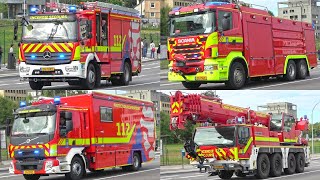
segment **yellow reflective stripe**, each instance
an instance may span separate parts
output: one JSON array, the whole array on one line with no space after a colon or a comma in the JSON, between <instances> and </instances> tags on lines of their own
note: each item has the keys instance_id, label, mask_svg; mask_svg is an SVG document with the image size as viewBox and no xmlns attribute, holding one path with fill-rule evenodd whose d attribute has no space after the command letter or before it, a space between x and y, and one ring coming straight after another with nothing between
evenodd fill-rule
<instances>
[{"instance_id":1,"label":"yellow reflective stripe","mask_svg":"<svg viewBox=\"0 0 320 180\"><path fill-rule=\"evenodd\" d=\"M56 48L58 52L63 52L63 50L55 43L53 44L52 44L55 48L55 50Z\"/></svg>"},{"instance_id":2,"label":"yellow reflective stripe","mask_svg":"<svg viewBox=\"0 0 320 180\"><path fill-rule=\"evenodd\" d=\"M32 148L38 148L34 145L32 145Z\"/></svg>"},{"instance_id":3,"label":"yellow reflective stripe","mask_svg":"<svg viewBox=\"0 0 320 180\"><path fill-rule=\"evenodd\" d=\"M36 47L31 51L33 52L37 52L37 50L43 45L41 44L37 44Z\"/></svg>"},{"instance_id":4,"label":"yellow reflective stripe","mask_svg":"<svg viewBox=\"0 0 320 180\"><path fill-rule=\"evenodd\" d=\"M136 124L134 124L127 136L128 137L110 137L96 138L98 139L92 142L98 142L96 143L92 143L95 144L118 144L129 143L129 140L130 142L132 136L135 129Z\"/></svg>"},{"instance_id":5,"label":"yellow reflective stripe","mask_svg":"<svg viewBox=\"0 0 320 180\"><path fill-rule=\"evenodd\" d=\"M243 38L241 37L225 36L221 36L223 37L220 37L219 42L227 42L232 43L235 39L236 43L243 43ZM228 38L228 42L227 40Z\"/></svg>"},{"instance_id":6,"label":"yellow reflective stripe","mask_svg":"<svg viewBox=\"0 0 320 180\"><path fill-rule=\"evenodd\" d=\"M178 102L174 102L171 107L172 108L174 108L176 105L179 109L179 103Z\"/></svg>"},{"instance_id":7,"label":"yellow reflective stripe","mask_svg":"<svg viewBox=\"0 0 320 180\"><path fill-rule=\"evenodd\" d=\"M222 154L221 156L220 151L219 153L217 148L215 151L217 155L221 158L222 158Z\"/></svg>"},{"instance_id":8,"label":"yellow reflective stripe","mask_svg":"<svg viewBox=\"0 0 320 180\"><path fill-rule=\"evenodd\" d=\"M18 53L19 57L18 55L20 61L24 60L22 58L21 52L19 47L18 49Z\"/></svg>"},{"instance_id":9,"label":"yellow reflective stripe","mask_svg":"<svg viewBox=\"0 0 320 180\"><path fill-rule=\"evenodd\" d=\"M49 148L49 144L44 144L44 145L48 150Z\"/></svg>"},{"instance_id":10,"label":"yellow reflective stripe","mask_svg":"<svg viewBox=\"0 0 320 180\"><path fill-rule=\"evenodd\" d=\"M39 148L43 148L43 145L39 145L38 144Z\"/></svg>"},{"instance_id":11,"label":"yellow reflective stripe","mask_svg":"<svg viewBox=\"0 0 320 180\"><path fill-rule=\"evenodd\" d=\"M273 142L279 142L279 138L271 137L266 137L256 136L255 139L256 141L260 141Z\"/></svg>"},{"instance_id":12,"label":"yellow reflective stripe","mask_svg":"<svg viewBox=\"0 0 320 180\"><path fill-rule=\"evenodd\" d=\"M68 44L72 49L73 47L73 43L68 43Z\"/></svg>"},{"instance_id":13,"label":"yellow reflective stripe","mask_svg":"<svg viewBox=\"0 0 320 180\"><path fill-rule=\"evenodd\" d=\"M45 152L45 156L49 156L49 153L46 149Z\"/></svg>"},{"instance_id":14,"label":"yellow reflective stripe","mask_svg":"<svg viewBox=\"0 0 320 180\"><path fill-rule=\"evenodd\" d=\"M42 47L39 52L43 52L47 49L47 45L46 45Z\"/></svg>"},{"instance_id":15,"label":"yellow reflective stripe","mask_svg":"<svg viewBox=\"0 0 320 180\"><path fill-rule=\"evenodd\" d=\"M297 138L295 139L284 139L284 142L297 142L298 139Z\"/></svg>"},{"instance_id":16,"label":"yellow reflective stripe","mask_svg":"<svg viewBox=\"0 0 320 180\"><path fill-rule=\"evenodd\" d=\"M22 49L26 49L24 48L29 44L23 44L23 45Z\"/></svg>"},{"instance_id":17,"label":"yellow reflective stripe","mask_svg":"<svg viewBox=\"0 0 320 180\"><path fill-rule=\"evenodd\" d=\"M61 43L60 45L63 47L66 52L71 52L71 51L65 44Z\"/></svg>"},{"instance_id":18,"label":"yellow reflective stripe","mask_svg":"<svg viewBox=\"0 0 320 180\"><path fill-rule=\"evenodd\" d=\"M247 143L244 149L243 148L243 153L246 153L253 140L253 136L252 138L251 136Z\"/></svg>"},{"instance_id":19,"label":"yellow reflective stripe","mask_svg":"<svg viewBox=\"0 0 320 180\"><path fill-rule=\"evenodd\" d=\"M81 56L81 47L79 46L77 46L74 52L74 56L73 60L80 60Z\"/></svg>"},{"instance_id":20,"label":"yellow reflective stripe","mask_svg":"<svg viewBox=\"0 0 320 180\"><path fill-rule=\"evenodd\" d=\"M219 149L221 153L222 152L223 155L226 156L226 152L221 148Z\"/></svg>"},{"instance_id":21,"label":"yellow reflective stripe","mask_svg":"<svg viewBox=\"0 0 320 180\"><path fill-rule=\"evenodd\" d=\"M28 48L27 48L25 52L29 52L31 49L32 48L33 48L35 44L30 44Z\"/></svg>"},{"instance_id":22,"label":"yellow reflective stripe","mask_svg":"<svg viewBox=\"0 0 320 180\"><path fill-rule=\"evenodd\" d=\"M50 156L57 156L57 144L53 144L51 145L50 146Z\"/></svg>"}]
</instances>

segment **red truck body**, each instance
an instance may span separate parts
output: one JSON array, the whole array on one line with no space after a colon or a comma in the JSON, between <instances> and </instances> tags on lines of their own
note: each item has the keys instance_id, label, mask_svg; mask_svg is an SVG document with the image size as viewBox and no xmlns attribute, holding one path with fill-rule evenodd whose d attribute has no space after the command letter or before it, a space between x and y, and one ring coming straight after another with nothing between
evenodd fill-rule
<instances>
[{"instance_id":1,"label":"red truck body","mask_svg":"<svg viewBox=\"0 0 320 180\"><path fill-rule=\"evenodd\" d=\"M155 138L153 103L151 102L132 99L124 97L93 92L92 94L80 95L61 98L60 103L55 105L53 99L36 101L32 106L19 108L16 112L18 117L29 116L29 114L36 113L40 110L45 111L51 109L55 120L53 136L48 140L44 140L40 135L38 140L33 140L34 136L29 137L18 140L16 136L24 133L17 131L20 118L15 120L9 148L10 157L13 158L12 165L10 172L17 174L32 175L42 175L59 173L72 174L72 159L79 156L85 166L81 169L88 169L92 171L116 167L123 167L128 170L137 163L139 168L142 162L150 161L154 159ZM65 136L61 135L61 118L66 111L72 113L72 130L68 131ZM47 161L53 161L53 167L46 169L46 165ZM30 154L34 150L40 151L39 156Z\"/></svg>"}]
</instances>

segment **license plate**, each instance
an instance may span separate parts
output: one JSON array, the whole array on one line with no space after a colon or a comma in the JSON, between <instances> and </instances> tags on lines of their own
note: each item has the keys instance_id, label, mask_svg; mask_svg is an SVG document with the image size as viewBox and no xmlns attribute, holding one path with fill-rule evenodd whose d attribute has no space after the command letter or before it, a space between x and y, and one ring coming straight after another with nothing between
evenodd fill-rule
<instances>
[{"instance_id":1,"label":"license plate","mask_svg":"<svg viewBox=\"0 0 320 180\"><path fill-rule=\"evenodd\" d=\"M196 76L196 80L202 80L200 81L207 80L207 77L205 76Z\"/></svg>"},{"instance_id":2,"label":"license plate","mask_svg":"<svg viewBox=\"0 0 320 180\"><path fill-rule=\"evenodd\" d=\"M43 67L39 70L43 71L47 71L45 72L51 71L55 71L55 68L53 67Z\"/></svg>"},{"instance_id":3,"label":"license plate","mask_svg":"<svg viewBox=\"0 0 320 180\"><path fill-rule=\"evenodd\" d=\"M224 169L224 167L222 166L214 166L214 169Z\"/></svg>"},{"instance_id":4,"label":"license plate","mask_svg":"<svg viewBox=\"0 0 320 180\"><path fill-rule=\"evenodd\" d=\"M25 169L24 174L35 174L35 171L33 170L26 170Z\"/></svg>"},{"instance_id":5,"label":"license plate","mask_svg":"<svg viewBox=\"0 0 320 180\"><path fill-rule=\"evenodd\" d=\"M176 66L178 67L182 67L186 65L185 64L184 62L176 62Z\"/></svg>"}]
</instances>

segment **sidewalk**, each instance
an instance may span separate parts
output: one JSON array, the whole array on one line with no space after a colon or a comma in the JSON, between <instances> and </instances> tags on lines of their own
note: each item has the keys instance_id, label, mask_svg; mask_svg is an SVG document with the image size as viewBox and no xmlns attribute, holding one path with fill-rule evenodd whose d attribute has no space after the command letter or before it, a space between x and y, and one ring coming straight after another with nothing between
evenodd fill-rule
<instances>
[{"instance_id":1,"label":"sidewalk","mask_svg":"<svg viewBox=\"0 0 320 180\"><path fill-rule=\"evenodd\" d=\"M7 69L6 67L7 65L5 64L4 66L2 63L0 71L0 78L5 77L14 77L19 76L19 67L20 66L16 65L16 69Z\"/></svg>"}]
</instances>

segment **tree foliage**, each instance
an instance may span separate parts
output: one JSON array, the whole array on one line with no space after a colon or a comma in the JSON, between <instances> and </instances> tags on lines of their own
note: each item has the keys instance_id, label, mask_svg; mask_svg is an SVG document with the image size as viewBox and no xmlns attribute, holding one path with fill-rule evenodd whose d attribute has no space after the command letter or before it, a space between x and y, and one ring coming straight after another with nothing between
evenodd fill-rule
<instances>
[{"instance_id":1,"label":"tree foliage","mask_svg":"<svg viewBox=\"0 0 320 180\"><path fill-rule=\"evenodd\" d=\"M274 13L270 10L268 10L269 15L274 16Z\"/></svg>"},{"instance_id":2,"label":"tree foliage","mask_svg":"<svg viewBox=\"0 0 320 180\"><path fill-rule=\"evenodd\" d=\"M12 122L13 118L13 111L18 108L18 103L13 101L9 99L8 98L0 97L0 102L1 106L0 111L0 125L5 125L7 117L8 118L12 119L11 120Z\"/></svg>"},{"instance_id":3,"label":"tree foliage","mask_svg":"<svg viewBox=\"0 0 320 180\"><path fill-rule=\"evenodd\" d=\"M160 12L161 16L160 25L161 29L161 33L160 31L161 36L168 36L169 34L168 28L169 14L170 10L171 10L169 6L166 6L162 7Z\"/></svg>"},{"instance_id":4,"label":"tree foliage","mask_svg":"<svg viewBox=\"0 0 320 180\"><path fill-rule=\"evenodd\" d=\"M200 94L211 97L215 97L219 98L219 96L215 93L217 92L213 90L210 90L206 91Z\"/></svg>"},{"instance_id":5,"label":"tree foliage","mask_svg":"<svg viewBox=\"0 0 320 180\"><path fill-rule=\"evenodd\" d=\"M42 90L41 94L43 95L41 96L49 97L60 96L62 97L76 95L81 94L85 94L88 92L81 90Z\"/></svg>"}]
</instances>

